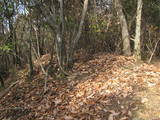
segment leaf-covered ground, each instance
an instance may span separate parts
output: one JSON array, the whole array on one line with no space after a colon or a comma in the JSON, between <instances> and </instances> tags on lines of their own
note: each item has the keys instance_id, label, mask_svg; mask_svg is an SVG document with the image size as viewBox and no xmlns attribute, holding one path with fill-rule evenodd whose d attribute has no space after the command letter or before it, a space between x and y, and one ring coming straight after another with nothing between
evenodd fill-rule
<instances>
[{"instance_id":1,"label":"leaf-covered ground","mask_svg":"<svg viewBox=\"0 0 160 120\"><path fill-rule=\"evenodd\" d=\"M0 120L149 120L156 119L160 118L160 108L158 107L160 104L160 70L157 64L150 65L143 63L136 63L133 57L126 57L117 55L105 54L97 54L92 56L90 60L85 59L82 57L75 65L73 70L73 74L65 78L61 79L56 79L49 76L47 83L47 90L44 94L44 77L42 73L36 74L31 82L27 82L25 76L26 71L21 72L17 75L20 82L13 87L11 89L4 97L0 99ZM43 56L42 60L37 62L42 62L42 64L48 64L48 56Z\"/></svg>"}]
</instances>

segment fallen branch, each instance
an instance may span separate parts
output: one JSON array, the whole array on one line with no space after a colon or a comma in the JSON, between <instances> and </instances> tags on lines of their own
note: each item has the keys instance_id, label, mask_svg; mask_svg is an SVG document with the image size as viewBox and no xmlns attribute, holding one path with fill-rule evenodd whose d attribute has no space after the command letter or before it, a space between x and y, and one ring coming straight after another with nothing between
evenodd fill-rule
<instances>
[{"instance_id":1,"label":"fallen branch","mask_svg":"<svg viewBox=\"0 0 160 120\"><path fill-rule=\"evenodd\" d=\"M10 86L0 93L0 99L8 93L12 87L13 87L18 83L20 82L18 81L15 82L10 85Z\"/></svg>"},{"instance_id":2,"label":"fallen branch","mask_svg":"<svg viewBox=\"0 0 160 120\"><path fill-rule=\"evenodd\" d=\"M26 110L27 108L18 107L15 107L11 108L6 108L0 109L0 111L9 110Z\"/></svg>"}]
</instances>

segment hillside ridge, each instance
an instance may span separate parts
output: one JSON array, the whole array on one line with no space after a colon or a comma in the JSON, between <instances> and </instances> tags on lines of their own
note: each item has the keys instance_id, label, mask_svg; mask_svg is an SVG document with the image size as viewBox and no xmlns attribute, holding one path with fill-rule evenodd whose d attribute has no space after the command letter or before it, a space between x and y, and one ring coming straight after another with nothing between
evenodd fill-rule
<instances>
[{"instance_id":1,"label":"hillside ridge","mask_svg":"<svg viewBox=\"0 0 160 120\"><path fill-rule=\"evenodd\" d=\"M156 97L157 102L160 97L155 94L158 94L158 88L160 84L159 77L160 79L160 69L154 65L149 65L145 63L137 64L133 57L128 57L117 55L100 53L100 54L93 55L92 59L84 62L77 62L72 70L73 74L67 77L56 79L50 76L47 81L47 90L44 94L44 75L40 72L36 74L31 82L28 82L26 76L21 72L18 80L21 81L11 88L11 90L4 96L0 100L0 119L3 120L66 120L129 120L135 118L140 120L143 115L143 119L148 120L160 117L158 112L151 104L148 108L147 103L151 103L155 100L150 101L148 97L153 92L152 98ZM49 57L46 55L40 59L44 66L48 64ZM157 114L149 116L150 115L145 116L146 114L146 110L152 113L153 112Z\"/></svg>"}]
</instances>

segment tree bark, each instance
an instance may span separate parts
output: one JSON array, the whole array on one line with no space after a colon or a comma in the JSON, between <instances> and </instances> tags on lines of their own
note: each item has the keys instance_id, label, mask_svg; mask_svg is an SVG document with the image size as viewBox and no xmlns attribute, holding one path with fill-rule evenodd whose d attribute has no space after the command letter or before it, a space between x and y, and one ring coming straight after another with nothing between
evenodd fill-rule
<instances>
[{"instance_id":1,"label":"tree bark","mask_svg":"<svg viewBox=\"0 0 160 120\"><path fill-rule=\"evenodd\" d=\"M135 39L134 43L135 41L134 51L134 55L136 59L137 60L141 60L141 46L140 41L141 37L140 39L141 35L141 23L142 9L142 4L143 4L142 0L138 0L137 3L137 10L136 25L136 32Z\"/></svg>"},{"instance_id":2,"label":"tree bark","mask_svg":"<svg viewBox=\"0 0 160 120\"><path fill-rule=\"evenodd\" d=\"M126 19L122 9L122 5L120 0L115 0L114 3L115 1L115 5L120 22L122 31L121 35L122 34L123 48L123 54L126 55L131 55L130 40L130 38L128 28Z\"/></svg>"}]
</instances>

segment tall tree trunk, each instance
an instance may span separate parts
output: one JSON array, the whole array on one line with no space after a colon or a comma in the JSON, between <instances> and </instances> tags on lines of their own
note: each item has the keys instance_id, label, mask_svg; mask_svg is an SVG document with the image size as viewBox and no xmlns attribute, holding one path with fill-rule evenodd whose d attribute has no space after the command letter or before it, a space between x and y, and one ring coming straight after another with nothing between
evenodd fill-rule
<instances>
[{"instance_id":1,"label":"tall tree trunk","mask_svg":"<svg viewBox=\"0 0 160 120\"><path fill-rule=\"evenodd\" d=\"M56 36L56 42L55 40L56 44L56 48L57 56L59 64L60 67L62 72L64 71L65 67L65 58L66 54L65 51L66 53L65 49L65 45L64 41L65 43L64 38L64 19L63 4L63 0L59 0L60 8L60 25L59 23L56 33L57 31Z\"/></svg>"},{"instance_id":2,"label":"tall tree trunk","mask_svg":"<svg viewBox=\"0 0 160 120\"><path fill-rule=\"evenodd\" d=\"M13 30L14 34L14 43L15 57L15 63L21 66L21 62L20 57L18 51L17 38L16 32L14 28L14 32Z\"/></svg>"},{"instance_id":3,"label":"tall tree trunk","mask_svg":"<svg viewBox=\"0 0 160 120\"><path fill-rule=\"evenodd\" d=\"M136 32L135 39L134 43L135 41L134 51L134 55L137 60L141 60L141 46L140 41L141 37L140 39L141 35L141 23L142 9L143 1L142 0L138 0L137 3L137 10L136 25Z\"/></svg>"},{"instance_id":4,"label":"tall tree trunk","mask_svg":"<svg viewBox=\"0 0 160 120\"><path fill-rule=\"evenodd\" d=\"M131 55L130 40L130 38L128 28L126 19L122 9L122 5L120 0L115 0L115 5L119 19L120 19L121 28L122 30L122 34L123 48L123 54L126 55Z\"/></svg>"},{"instance_id":5,"label":"tall tree trunk","mask_svg":"<svg viewBox=\"0 0 160 120\"><path fill-rule=\"evenodd\" d=\"M37 52L38 56L39 56L43 55L41 54L41 50L40 41L42 40L40 34L41 36L41 32L40 28L41 30L40 25L37 25L38 27L36 31L35 29L37 41ZM38 24L38 21L37 22Z\"/></svg>"},{"instance_id":6,"label":"tall tree trunk","mask_svg":"<svg viewBox=\"0 0 160 120\"><path fill-rule=\"evenodd\" d=\"M83 7L82 16L78 30L78 31L74 39L73 40L73 41L68 52L69 52L67 58L68 56L67 60L67 64L69 68L72 68L73 66L73 57L76 46L79 40L81 35L84 22L84 21L88 7L88 0L85 0L84 3Z\"/></svg>"},{"instance_id":7,"label":"tall tree trunk","mask_svg":"<svg viewBox=\"0 0 160 120\"><path fill-rule=\"evenodd\" d=\"M94 17L96 17L96 0L91 0L90 2L89 0L88 11L93 14Z\"/></svg>"},{"instance_id":8,"label":"tall tree trunk","mask_svg":"<svg viewBox=\"0 0 160 120\"><path fill-rule=\"evenodd\" d=\"M29 44L29 56L28 54L29 60L29 79L31 80L34 70L33 67L32 52L32 32L31 34L32 30L32 24L30 30Z\"/></svg>"}]
</instances>

